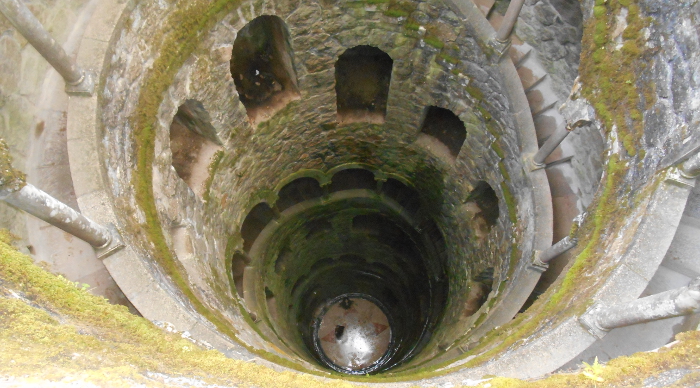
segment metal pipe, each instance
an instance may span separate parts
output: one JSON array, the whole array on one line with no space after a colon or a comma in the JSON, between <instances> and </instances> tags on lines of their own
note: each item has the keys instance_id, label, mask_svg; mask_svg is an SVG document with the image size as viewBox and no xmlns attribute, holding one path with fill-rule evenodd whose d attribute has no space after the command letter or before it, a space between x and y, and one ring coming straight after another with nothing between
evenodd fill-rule
<instances>
[{"instance_id":1,"label":"metal pipe","mask_svg":"<svg viewBox=\"0 0 700 388\"><path fill-rule=\"evenodd\" d=\"M567 126L558 128L545 142L532 159L533 165L537 168L541 168L545 166L544 161L560 144L569 134L571 131L571 127Z\"/></svg>"},{"instance_id":2,"label":"metal pipe","mask_svg":"<svg viewBox=\"0 0 700 388\"><path fill-rule=\"evenodd\" d=\"M505 42L509 37L519 16L519 14L524 3L524 0L512 0L505 14L498 31L495 39L501 42Z\"/></svg>"},{"instance_id":3,"label":"metal pipe","mask_svg":"<svg viewBox=\"0 0 700 388\"><path fill-rule=\"evenodd\" d=\"M583 322L585 316L586 325L593 325L597 330L608 331L615 328L694 313L700 308L700 277L692 280L687 286L657 294L625 303L620 303L609 306L601 306L589 311L581 317Z\"/></svg>"},{"instance_id":4,"label":"metal pipe","mask_svg":"<svg viewBox=\"0 0 700 388\"><path fill-rule=\"evenodd\" d=\"M21 189L16 191L10 190L0 190L0 199L45 221L87 242L96 248L102 248L107 246L112 241L112 235L108 229L92 221L68 206L30 184L25 184Z\"/></svg>"},{"instance_id":5,"label":"metal pipe","mask_svg":"<svg viewBox=\"0 0 700 388\"><path fill-rule=\"evenodd\" d=\"M92 78L89 73L80 68L66 53L60 44L48 33L40 22L20 0L0 0L0 12L3 13L18 31L58 72L64 79L67 85L67 92L92 94L92 89L94 89L94 84ZM76 86L87 81L87 84L77 88Z\"/></svg>"}]
</instances>

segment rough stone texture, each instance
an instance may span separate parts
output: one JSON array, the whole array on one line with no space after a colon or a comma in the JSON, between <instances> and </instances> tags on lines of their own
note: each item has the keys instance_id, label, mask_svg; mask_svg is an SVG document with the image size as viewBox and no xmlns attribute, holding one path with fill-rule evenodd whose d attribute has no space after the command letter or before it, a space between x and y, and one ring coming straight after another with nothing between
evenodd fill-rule
<instances>
[{"instance_id":1,"label":"rough stone texture","mask_svg":"<svg viewBox=\"0 0 700 388\"><path fill-rule=\"evenodd\" d=\"M676 161L684 152L700 145L700 58L700 37L697 32L697 21L700 17L700 3L693 1L640 0L640 6L644 13L654 19L646 33L650 37L646 46L656 54L642 73L640 82L655 86L655 103L652 108L644 112L646 127L644 139L647 150L652 152L645 164L645 170L652 168L661 159L660 167L664 167Z\"/></svg>"},{"instance_id":2,"label":"rough stone texture","mask_svg":"<svg viewBox=\"0 0 700 388\"><path fill-rule=\"evenodd\" d=\"M207 35L176 76L162 102L158 116L153 190L167 243L174 251L189 252L176 258L185 271L195 293L209 308L221 311L240 334L242 340L257 347L269 350L244 323L229 281L226 253L242 249L239 228L249 210L263 199L271 203L283 179L294 171L316 169L323 171L346 164L360 163L384 175L394 174L409 181L421 194L445 237L449 252L450 296L443 327L452 329L436 334L434 342L452 343L469 322L456 326L466 297L469 277L488 267L496 266L496 285L509 277L511 242L524 241L517 255L527 256L531 245L523 238L531 209L527 179L518 154L519 148L509 103L500 84L500 74L474 34L453 12L432 2L418 2L415 14L430 35L404 27L403 20L385 15L383 6L341 2L333 5L312 2L301 4L250 2L226 16ZM145 72L156 56L160 41L153 41L165 27L175 5L145 1L134 8L113 49L104 89L103 122L106 131L103 143L108 154L107 168L114 197L122 204L126 225L143 222L143 213L136 205L129 179L135 164L131 139L131 121ZM301 99L293 101L255 129L250 125L231 79L225 49L249 20L263 14L275 14L285 19L290 32ZM388 53L394 60L386 119L383 125L354 124L341 126L336 124L333 63L345 49L362 44L374 45ZM202 101L226 150L212 183L207 204L202 203L176 174L171 165L168 130L177 109L187 98ZM417 139L424 109L431 104L453 110L467 126L467 138L456 160L425 148ZM472 234L468 208L462 205L478 180L488 181L499 197L499 221L486 238L477 241ZM505 187L518 205L511 221L504 191ZM143 247L139 254L150 256L143 238L135 234L126 238ZM190 241L183 250L178 238ZM519 222L516 232L511 222Z\"/></svg>"},{"instance_id":3,"label":"rough stone texture","mask_svg":"<svg viewBox=\"0 0 700 388\"><path fill-rule=\"evenodd\" d=\"M538 58L553 81L555 91L560 101L564 100L568 95L574 80L578 74L579 57L581 49L582 25L583 17L580 7L579 2L566 0L527 0L524 4L514 31L518 37L535 48Z\"/></svg>"}]
</instances>

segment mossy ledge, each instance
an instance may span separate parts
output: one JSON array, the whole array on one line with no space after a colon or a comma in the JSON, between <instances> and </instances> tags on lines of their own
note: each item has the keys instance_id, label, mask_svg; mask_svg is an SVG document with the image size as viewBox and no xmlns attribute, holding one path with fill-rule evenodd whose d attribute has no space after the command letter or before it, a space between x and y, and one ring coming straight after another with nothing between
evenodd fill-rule
<instances>
[{"instance_id":1,"label":"mossy ledge","mask_svg":"<svg viewBox=\"0 0 700 388\"><path fill-rule=\"evenodd\" d=\"M306 387L349 388L355 386L347 382L323 380L293 372L277 372L264 366L231 359L214 350L205 350L176 333L167 333L145 319L131 314L125 306L110 305L106 299L91 295L83 286L48 272L34 264L30 258L9 245L13 237L5 230L0 230L0 343L4 344L0 357L0 376L11 377L16 383L40 384L50 381L94 384L100 386L129 387L141 384L151 386L167 386L166 378L187 378L191 384L216 384L220 386L250 386L283 388ZM696 369L700 351L700 331L679 333L676 345L658 351L619 358L595 369L595 375L604 381L595 381L580 373L554 375L542 380L528 381L497 377L483 383L493 388L541 387L545 388L639 386L644 379L669 368ZM691 373L677 383L682 386L699 379L698 373Z\"/></svg>"}]
</instances>

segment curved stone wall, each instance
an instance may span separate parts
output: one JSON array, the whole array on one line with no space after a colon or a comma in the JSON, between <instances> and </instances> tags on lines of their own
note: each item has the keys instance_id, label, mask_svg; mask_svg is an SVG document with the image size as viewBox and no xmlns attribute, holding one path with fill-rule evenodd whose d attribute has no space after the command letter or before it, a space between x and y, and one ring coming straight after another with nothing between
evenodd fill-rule
<instances>
[{"instance_id":1,"label":"curved stone wall","mask_svg":"<svg viewBox=\"0 0 700 388\"><path fill-rule=\"evenodd\" d=\"M170 52L179 46L168 40L171 26L200 5L184 9L158 2L141 2L128 12L115 34L104 79L101 113L104 130L101 142L106 156L105 167L125 238L157 275L171 278L171 294L211 319L213 314L219 328L235 328L227 334L256 349L278 353L257 335L244 304L240 306L233 279L231 256L245 250L239 231L248 212L262 200L273 206L277 189L294 173L317 170L322 173L347 164L360 164L373 170L379 183L392 176L406 182L420 194L424 210L436 223L446 242L449 296L439 328L433 335L426 358L453 343L478 319L483 322L490 308L504 312L482 330L516 314L518 302L502 296L511 291L526 296L515 279L533 278L526 269L534 244L543 250L551 238L547 192L542 183L542 171L526 174L521 152L533 152L532 123L521 113L524 99L511 64L499 62L485 42L490 31L484 20L468 23L455 12L471 14L474 8L446 8L428 1L405 9L392 4L378 6L351 2L330 5L323 3L288 4L228 3L226 10L212 13L207 25L186 47L192 53L182 57ZM229 66L237 31L260 15L278 15L287 25L299 97L270 111L271 117L251 121L237 93ZM346 49L362 45L377 47L391 56L393 64L384 124L339 124L336 117L335 62ZM217 133L211 140L223 147L212 159L196 162L210 167L201 193L194 193L173 168L170 129L177 111L188 101L200 102ZM456 158L432 136L418 136L429 106L442 107L453 111L465 125L466 138ZM486 181L494 190L502 210L486 237L477 238L471 222L474 213L466 203L477 182ZM494 288L480 312L465 320L462 310L469 296L469 279L494 266ZM164 51L183 65L164 75L143 70L158 66ZM154 83L170 85L161 96L148 88ZM156 121L143 112L146 105L158 107ZM153 146L152 170L144 156L148 155Z\"/></svg>"}]
</instances>

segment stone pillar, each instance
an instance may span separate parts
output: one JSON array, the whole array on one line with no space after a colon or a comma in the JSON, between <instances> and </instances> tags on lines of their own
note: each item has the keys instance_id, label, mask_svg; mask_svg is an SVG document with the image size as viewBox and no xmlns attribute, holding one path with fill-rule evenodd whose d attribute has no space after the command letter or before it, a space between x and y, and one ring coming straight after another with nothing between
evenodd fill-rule
<instances>
[{"instance_id":1,"label":"stone pillar","mask_svg":"<svg viewBox=\"0 0 700 388\"><path fill-rule=\"evenodd\" d=\"M697 178L700 174L700 151L693 156L688 159L681 165L679 169L682 176L686 178L691 179Z\"/></svg>"},{"instance_id":2,"label":"stone pillar","mask_svg":"<svg viewBox=\"0 0 700 388\"><path fill-rule=\"evenodd\" d=\"M615 328L662 319L691 314L697 311L700 307L700 277L692 280L688 286L664 292L625 303L619 303L608 306L600 304L595 304L579 318L580 323L592 334L601 338L610 330Z\"/></svg>"},{"instance_id":3,"label":"stone pillar","mask_svg":"<svg viewBox=\"0 0 700 388\"><path fill-rule=\"evenodd\" d=\"M533 169L540 169L545 167L544 161L561 143L569 134L572 131L568 125L565 127L561 127L556 130L554 134L549 137L538 151L533 157L532 160Z\"/></svg>"},{"instance_id":4,"label":"stone pillar","mask_svg":"<svg viewBox=\"0 0 700 388\"><path fill-rule=\"evenodd\" d=\"M500 42L506 42L509 38L516 22L519 16L519 14L524 3L524 0L512 0L509 5L505 15L499 28L497 32L496 39Z\"/></svg>"},{"instance_id":5,"label":"stone pillar","mask_svg":"<svg viewBox=\"0 0 700 388\"><path fill-rule=\"evenodd\" d=\"M573 248L577 245L578 241L577 239L570 236L567 236L548 248L543 251L536 252L536 253L533 259L533 266L537 268L541 268L546 269L548 261L549 262L558 256Z\"/></svg>"},{"instance_id":6,"label":"stone pillar","mask_svg":"<svg viewBox=\"0 0 700 388\"><path fill-rule=\"evenodd\" d=\"M39 21L24 4L21 0L0 0L0 10L15 27L18 31L58 72L65 80L67 93L72 94L92 95L94 91L94 75L90 72L82 69L67 55L62 47L52 38Z\"/></svg>"},{"instance_id":7,"label":"stone pillar","mask_svg":"<svg viewBox=\"0 0 700 388\"><path fill-rule=\"evenodd\" d=\"M25 174L13 168L8 145L4 140L0 139L0 199L61 229L87 242L95 248L98 258L103 259L124 247L119 235L112 225L105 227L92 221L73 209L25 181Z\"/></svg>"},{"instance_id":8,"label":"stone pillar","mask_svg":"<svg viewBox=\"0 0 700 388\"><path fill-rule=\"evenodd\" d=\"M109 229L95 223L71 208L30 184L25 184L20 190L16 191L4 190L0 190L0 199L61 229L87 242L96 248L103 248L110 244L112 237Z\"/></svg>"}]
</instances>

